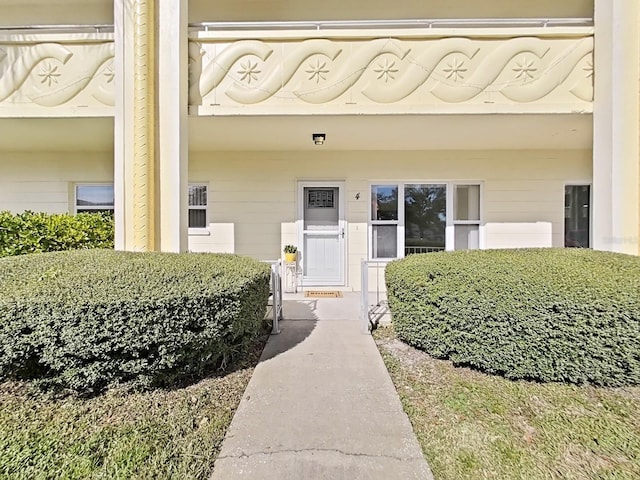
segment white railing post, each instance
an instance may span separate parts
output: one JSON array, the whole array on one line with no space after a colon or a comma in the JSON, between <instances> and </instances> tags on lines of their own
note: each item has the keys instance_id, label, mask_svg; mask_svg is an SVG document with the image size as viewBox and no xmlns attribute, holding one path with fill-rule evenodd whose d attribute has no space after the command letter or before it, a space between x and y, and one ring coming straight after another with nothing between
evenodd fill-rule
<instances>
[{"instance_id":1,"label":"white railing post","mask_svg":"<svg viewBox=\"0 0 640 480\"><path fill-rule=\"evenodd\" d=\"M272 312L272 328L271 335L280 334L279 321L283 319L283 306L282 283L281 273L282 265L281 259L273 261L263 261L270 264L270 292Z\"/></svg>"},{"instance_id":2,"label":"white railing post","mask_svg":"<svg viewBox=\"0 0 640 480\"><path fill-rule=\"evenodd\" d=\"M281 259L276 262L271 263L271 280L272 302L273 315L272 330L271 335L280 334L279 323L282 313L282 287L280 275L281 263Z\"/></svg>"},{"instance_id":3,"label":"white railing post","mask_svg":"<svg viewBox=\"0 0 640 480\"><path fill-rule=\"evenodd\" d=\"M361 263L361 315L362 333L370 334L369 323L369 303L368 298L369 294L368 277L368 262L363 259Z\"/></svg>"}]
</instances>

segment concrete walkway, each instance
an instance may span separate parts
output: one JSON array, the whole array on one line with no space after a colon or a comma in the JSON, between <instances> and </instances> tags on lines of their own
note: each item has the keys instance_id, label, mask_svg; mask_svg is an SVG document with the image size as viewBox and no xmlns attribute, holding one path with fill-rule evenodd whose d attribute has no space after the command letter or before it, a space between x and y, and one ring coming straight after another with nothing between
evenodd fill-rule
<instances>
[{"instance_id":1,"label":"concrete walkway","mask_svg":"<svg viewBox=\"0 0 640 480\"><path fill-rule=\"evenodd\" d=\"M270 338L234 417L214 467L213 480L249 479L271 480L357 479L433 479L393 385L371 336L361 333L360 324L355 318L344 320L341 312L353 312L353 300L343 299L314 299L285 302L285 318L307 318L285 320L281 323L282 333Z\"/></svg>"}]
</instances>

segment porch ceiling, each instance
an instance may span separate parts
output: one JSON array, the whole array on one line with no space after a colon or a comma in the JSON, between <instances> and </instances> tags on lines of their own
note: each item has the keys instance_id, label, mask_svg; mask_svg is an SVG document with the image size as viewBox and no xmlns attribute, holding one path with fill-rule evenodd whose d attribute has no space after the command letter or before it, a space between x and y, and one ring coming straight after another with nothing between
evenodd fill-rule
<instances>
[{"instance_id":1,"label":"porch ceiling","mask_svg":"<svg viewBox=\"0 0 640 480\"><path fill-rule=\"evenodd\" d=\"M114 138L114 119L107 117L100 118L0 118L0 160L2 160L1 151L24 151L28 152L59 151L85 151L89 152L102 151L112 151Z\"/></svg>"},{"instance_id":2,"label":"porch ceiling","mask_svg":"<svg viewBox=\"0 0 640 480\"><path fill-rule=\"evenodd\" d=\"M190 137L190 149L195 151L218 150L263 150L267 151L288 150L300 151L316 149L339 150L453 150L516 149L591 149L593 133L592 115L474 115L392 116L385 115L369 116L339 116L191 117L189 125ZM312 141L312 133L326 133L326 143L322 146L315 146Z\"/></svg>"},{"instance_id":3,"label":"porch ceiling","mask_svg":"<svg viewBox=\"0 0 640 480\"><path fill-rule=\"evenodd\" d=\"M189 148L193 151L221 150L274 151L283 150L300 151L317 149L336 150L444 150L458 149L471 150L496 149L592 149L592 115L464 115L410 116L333 116L189 117ZM19 119L0 119L0 151L113 151L113 118L23 118ZM326 143L322 146L314 146L311 137L313 133L326 133Z\"/></svg>"},{"instance_id":4,"label":"porch ceiling","mask_svg":"<svg viewBox=\"0 0 640 480\"><path fill-rule=\"evenodd\" d=\"M534 1L492 0L428 0L398 0L392 1L376 0L365 2L358 0L327 0L320 2L313 0L189 0L189 16L191 22L208 21L253 21L276 20L336 20L410 18L539 17L591 17L593 13L593 0L538 0Z\"/></svg>"}]
</instances>

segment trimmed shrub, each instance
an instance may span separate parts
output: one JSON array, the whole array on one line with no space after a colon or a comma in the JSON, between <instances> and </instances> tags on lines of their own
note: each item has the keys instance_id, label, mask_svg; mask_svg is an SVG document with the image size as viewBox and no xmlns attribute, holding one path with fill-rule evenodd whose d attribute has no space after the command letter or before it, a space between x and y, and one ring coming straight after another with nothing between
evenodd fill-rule
<instances>
[{"instance_id":1,"label":"trimmed shrub","mask_svg":"<svg viewBox=\"0 0 640 480\"><path fill-rule=\"evenodd\" d=\"M43 379L47 385L64 387L87 393L97 392L112 384L127 382L133 386L143 388L171 385L188 377L198 377L214 368L226 365L248 345L262 330L269 291L269 266L254 260L233 255L137 253L100 250L78 250L73 251L0 258L0 377Z\"/></svg>"},{"instance_id":2,"label":"trimmed shrub","mask_svg":"<svg viewBox=\"0 0 640 480\"><path fill-rule=\"evenodd\" d=\"M388 297L395 329L402 340L438 358L450 359L457 364L470 366L508 378L615 386L640 384L640 258L631 256L580 249L524 249L435 253L411 256L388 264L386 271Z\"/></svg>"},{"instance_id":3,"label":"trimmed shrub","mask_svg":"<svg viewBox=\"0 0 640 480\"><path fill-rule=\"evenodd\" d=\"M76 215L60 214L35 213L29 211L19 214L3 211L0 215L0 257L16 255L77 249L106 248L113 248L114 230L114 224L112 215L105 213L80 213Z\"/></svg>"}]
</instances>

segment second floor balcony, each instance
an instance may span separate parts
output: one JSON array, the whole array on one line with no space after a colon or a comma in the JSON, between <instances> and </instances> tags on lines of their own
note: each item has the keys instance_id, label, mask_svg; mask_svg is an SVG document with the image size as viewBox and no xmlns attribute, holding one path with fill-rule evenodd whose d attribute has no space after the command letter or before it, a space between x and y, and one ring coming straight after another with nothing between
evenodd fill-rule
<instances>
[{"instance_id":1,"label":"second floor balcony","mask_svg":"<svg viewBox=\"0 0 640 480\"><path fill-rule=\"evenodd\" d=\"M196 24L189 27L189 113L194 116L261 115L324 115L395 114L592 113L593 100L593 28L589 19L521 20L392 21L307 23L303 22ZM12 30L0 30L0 116L113 116L115 82L113 32L108 26Z\"/></svg>"},{"instance_id":2,"label":"second floor balcony","mask_svg":"<svg viewBox=\"0 0 640 480\"><path fill-rule=\"evenodd\" d=\"M113 116L115 77L113 27L109 25L82 26L32 27L0 30L0 117L50 117Z\"/></svg>"},{"instance_id":3,"label":"second floor balcony","mask_svg":"<svg viewBox=\"0 0 640 480\"><path fill-rule=\"evenodd\" d=\"M272 30L230 30L223 24L201 24L190 33L190 105L192 114L216 115L259 114L287 114L508 113L588 113L592 111L593 89L593 28L560 21L555 23L533 20L507 22L443 20L421 23L414 21L318 24L294 22L270 25Z\"/></svg>"}]
</instances>

